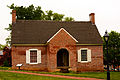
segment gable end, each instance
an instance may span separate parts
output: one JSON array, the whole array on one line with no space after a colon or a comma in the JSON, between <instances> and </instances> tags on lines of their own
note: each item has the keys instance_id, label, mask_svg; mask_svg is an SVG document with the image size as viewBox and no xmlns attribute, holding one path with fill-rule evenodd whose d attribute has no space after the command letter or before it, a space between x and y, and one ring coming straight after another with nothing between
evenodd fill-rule
<instances>
[{"instance_id":1,"label":"gable end","mask_svg":"<svg viewBox=\"0 0 120 80\"><path fill-rule=\"evenodd\" d=\"M47 42L50 42L61 30L64 30L74 41L79 42L70 34L63 28L61 28L58 32L51 37Z\"/></svg>"}]
</instances>

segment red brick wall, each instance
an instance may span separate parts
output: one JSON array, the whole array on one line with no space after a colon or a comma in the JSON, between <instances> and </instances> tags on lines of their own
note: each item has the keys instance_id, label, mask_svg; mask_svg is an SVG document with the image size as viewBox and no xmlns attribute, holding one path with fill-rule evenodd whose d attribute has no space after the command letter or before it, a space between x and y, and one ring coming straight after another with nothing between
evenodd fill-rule
<instances>
[{"instance_id":1,"label":"red brick wall","mask_svg":"<svg viewBox=\"0 0 120 80\"><path fill-rule=\"evenodd\" d=\"M102 46L77 46L77 49L76 51L76 47L71 45L68 46L66 42L63 46L59 46L58 44L57 48L55 44L54 45L50 43L49 43L48 47L12 47L12 66L13 64L12 68L15 69L19 68L15 66L18 64L23 64L23 67L22 65L21 69L32 70L39 70L48 71L46 70L51 71L55 71L57 67L57 51L62 48L64 48L68 50L69 54L69 66L72 68L69 68L73 71L103 71L103 57ZM28 50L29 49L37 49L41 50L42 53L41 54L42 60L41 58L42 62L41 60L42 63L36 64L26 64L26 50ZM91 49L91 51L92 61L87 63L83 63L77 62L77 51L78 50L81 48L86 48Z\"/></svg>"},{"instance_id":2,"label":"red brick wall","mask_svg":"<svg viewBox=\"0 0 120 80\"><path fill-rule=\"evenodd\" d=\"M81 71L79 72L84 71L103 71L104 70L103 63L103 47L101 46L77 46L77 50L79 50L81 48L86 48L91 49L91 59L92 57L91 62L85 63L83 63L77 62L77 71Z\"/></svg>"},{"instance_id":3,"label":"red brick wall","mask_svg":"<svg viewBox=\"0 0 120 80\"><path fill-rule=\"evenodd\" d=\"M47 52L48 56L47 55L48 63L48 70L51 71L55 71L57 67L57 52L61 49L63 48L68 50L69 54L69 66L70 66L72 71L76 71L77 70L76 65L76 51L77 53L76 48L75 44L76 44L75 40L72 39L74 38L72 38L63 30L62 30L52 39L51 40L49 43L47 48Z\"/></svg>"},{"instance_id":4,"label":"red brick wall","mask_svg":"<svg viewBox=\"0 0 120 80\"><path fill-rule=\"evenodd\" d=\"M25 46L27 47L23 46L25 47L20 47L16 46L18 47L12 47L12 67L13 69L17 69L19 68L15 66L18 64L23 64L23 67L22 65L21 69L30 70L42 70L47 71L47 58L46 51L47 51L45 46L37 46L39 47L35 46L37 47L33 46L31 47ZM41 50L41 63L37 64L26 64L26 50L28 50L29 49L36 49Z\"/></svg>"},{"instance_id":5,"label":"red brick wall","mask_svg":"<svg viewBox=\"0 0 120 80\"><path fill-rule=\"evenodd\" d=\"M22 65L21 69L32 70L38 70L49 71L53 72L51 71L56 71L57 67L57 53L60 49L64 48L65 50L66 48L69 53L69 64L70 70L75 71L102 71L103 69L103 50L102 46L76 46L76 44L75 40L71 37L63 30L62 30L52 39L51 39L47 46L35 46L27 47L29 46L24 47L26 46L20 47L21 46L17 47L14 47L13 45L12 50L12 67L13 69L17 69L16 65L19 64L23 64L23 67ZM28 50L29 49L36 49L41 50L41 63L37 64L26 64L26 50ZM91 49L92 53L91 51L92 58L92 62L86 63L81 63L77 61L77 50L81 49L79 48L86 48Z\"/></svg>"}]
</instances>

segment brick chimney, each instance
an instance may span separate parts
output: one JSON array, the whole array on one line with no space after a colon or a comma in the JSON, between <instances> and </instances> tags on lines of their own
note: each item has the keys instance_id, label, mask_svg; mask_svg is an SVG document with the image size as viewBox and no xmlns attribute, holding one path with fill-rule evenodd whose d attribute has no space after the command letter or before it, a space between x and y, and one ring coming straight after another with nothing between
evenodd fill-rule
<instances>
[{"instance_id":1,"label":"brick chimney","mask_svg":"<svg viewBox=\"0 0 120 80\"><path fill-rule=\"evenodd\" d=\"M12 10L12 23L15 23L16 21L16 10Z\"/></svg>"},{"instance_id":2,"label":"brick chimney","mask_svg":"<svg viewBox=\"0 0 120 80\"><path fill-rule=\"evenodd\" d=\"M93 23L91 24L95 24L95 13L91 13L90 15L89 13L90 21Z\"/></svg>"}]
</instances>

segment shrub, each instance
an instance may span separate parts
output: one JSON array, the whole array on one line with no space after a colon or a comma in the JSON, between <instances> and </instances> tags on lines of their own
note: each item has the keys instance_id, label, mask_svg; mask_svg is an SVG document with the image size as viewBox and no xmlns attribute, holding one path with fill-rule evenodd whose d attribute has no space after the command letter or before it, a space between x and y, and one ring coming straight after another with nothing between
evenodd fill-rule
<instances>
[{"instance_id":1,"label":"shrub","mask_svg":"<svg viewBox=\"0 0 120 80\"><path fill-rule=\"evenodd\" d=\"M9 63L6 59L3 63L3 66L8 67L9 67Z\"/></svg>"}]
</instances>

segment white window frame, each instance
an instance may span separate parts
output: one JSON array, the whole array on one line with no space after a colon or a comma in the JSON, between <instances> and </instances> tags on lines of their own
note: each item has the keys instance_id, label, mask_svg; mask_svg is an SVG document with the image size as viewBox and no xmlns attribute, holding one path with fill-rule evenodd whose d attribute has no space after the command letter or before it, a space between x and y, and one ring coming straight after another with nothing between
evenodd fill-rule
<instances>
[{"instance_id":1,"label":"white window frame","mask_svg":"<svg viewBox=\"0 0 120 80\"><path fill-rule=\"evenodd\" d=\"M28 49L30 50L26 50L26 63L31 64L36 64L41 63L41 54L41 50L35 49ZM31 50L36 50L37 51L37 62L33 63L30 63L30 51L33 51ZM38 61L39 58L40 60ZM39 51L39 55L38 53ZM28 55L28 56L27 57L27 55ZM27 60L28 60L28 61L27 62Z\"/></svg>"},{"instance_id":2,"label":"white window frame","mask_svg":"<svg viewBox=\"0 0 120 80\"><path fill-rule=\"evenodd\" d=\"M91 62L91 49L85 48L80 48L78 51L78 62L85 63ZM87 50L87 61L81 61L81 50Z\"/></svg>"}]
</instances>

